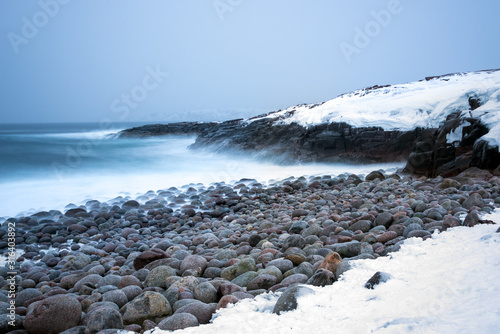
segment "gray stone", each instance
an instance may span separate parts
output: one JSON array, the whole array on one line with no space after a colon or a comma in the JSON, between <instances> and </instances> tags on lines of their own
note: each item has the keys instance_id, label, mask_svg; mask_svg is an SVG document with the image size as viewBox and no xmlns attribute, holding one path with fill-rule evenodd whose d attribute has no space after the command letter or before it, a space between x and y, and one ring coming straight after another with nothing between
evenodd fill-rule
<instances>
[{"instance_id":1,"label":"gray stone","mask_svg":"<svg viewBox=\"0 0 500 334\"><path fill-rule=\"evenodd\" d=\"M159 287L164 289L166 288L167 278L173 276L177 276L177 270L174 269L168 266L158 266L150 271L144 283L144 287Z\"/></svg>"},{"instance_id":2,"label":"gray stone","mask_svg":"<svg viewBox=\"0 0 500 334\"><path fill-rule=\"evenodd\" d=\"M200 326L198 320L193 314L187 313L177 313L163 320L158 324L158 328L162 330L175 331L175 330L184 329L190 327Z\"/></svg>"},{"instance_id":3,"label":"gray stone","mask_svg":"<svg viewBox=\"0 0 500 334\"><path fill-rule=\"evenodd\" d=\"M240 275L231 281L233 283L237 285L242 287L246 287L249 283L252 280L259 275L257 272L251 271Z\"/></svg>"},{"instance_id":4,"label":"gray stone","mask_svg":"<svg viewBox=\"0 0 500 334\"><path fill-rule=\"evenodd\" d=\"M246 272L251 271L255 271L256 267L255 260L251 258L246 258L233 265L222 270L221 275L221 277L227 279L228 281L232 281L233 279Z\"/></svg>"},{"instance_id":5,"label":"gray stone","mask_svg":"<svg viewBox=\"0 0 500 334\"><path fill-rule=\"evenodd\" d=\"M147 319L159 319L172 314L172 309L167 299L161 293L150 291L146 291L124 306L120 310L125 324L142 324L143 321Z\"/></svg>"},{"instance_id":6,"label":"gray stone","mask_svg":"<svg viewBox=\"0 0 500 334\"><path fill-rule=\"evenodd\" d=\"M185 313L189 313L195 316L200 324L206 324L210 322L212 315L215 311L215 307L211 307L210 305L200 302L194 302L196 303L191 303L184 306L178 309L174 314Z\"/></svg>"},{"instance_id":7,"label":"gray stone","mask_svg":"<svg viewBox=\"0 0 500 334\"><path fill-rule=\"evenodd\" d=\"M462 203L462 207L468 210L469 210L474 206L478 207L482 207L484 206L484 202L480 194L478 193L471 193L467 199Z\"/></svg>"},{"instance_id":8,"label":"gray stone","mask_svg":"<svg viewBox=\"0 0 500 334\"><path fill-rule=\"evenodd\" d=\"M383 283L387 281L391 278L391 275L387 273L381 272L377 272L365 283L364 287L368 289L374 289L375 286L381 283Z\"/></svg>"},{"instance_id":9,"label":"gray stone","mask_svg":"<svg viewBox=\"0 0 500 334\"><path fill-rule=\"evenodd\" d=\"M207 303L207 304L217 302L217 290L211 283L207 282L204 282L198 285L197 285L193 292L194 297L202 302Z\"/></svg>"},{"instance_id":10,"label":"gray stone","mask_svg":"<svg viewBox=\"0 0 500 334\"><path fill-rule=\"evenodd\" d=\"M374 225L377 226L384 226L388 229L391 225L393 221L393 215L389 212L381 212L383 213L378 214L374 222Z\"/></svg>"},{"instance_id":11,"label":"gray stone","mask_svg":"<svg viewBox=\"0 0 500 334\"><path fill-rule=\"evenodd\" d=\"M86 334L94 334L104 329L123 329L124 327L122 317L119 311L113 308L109 307L102 306L92 309L83 319L82 324L86 326Z\"/></svg>"},{"instance_id":12,"label":"gray stone","mask_svg":"<svg viewBox=\"0 0 500 334\"><path fill-rule=\"evenodd\" d=\"M410 223L404 230L403 235L406 239L411 231L423 230L423 228L420 224L414 223Z\"/></svg>"},{"instance_id":13,"label":"gray stone","mask_svg":"<svg viewBox=\"0 0 500 334\"><path fill-rule=\"evenodd\" d=\"M120 308L125 305L128 301L128 297L127 296L122 290L112 290L114 291L109 291L105 293L102 295L103 299L103 301L107 301L111 302L115 304Z\"/></svg>"},{"instance_id":14,"label":"gray stone","mask_svg":"<svg viewBox=\"0 0 500 334\"><path fill-rule=\"evenodd\" d=\"M360 220L349 226L349 230L355 232L353 231L361 230L361 231L366 233L366 232L370 231L371 227L371 222L368 220Z\"/></svg>"},{"instance_id":15,"label":"gray stone","mask_svg":"<svg viewBox=\"0 0 500 334\"><path fill-rule=\"evenodd\" d=\"M181 276L187 269L200 269L202 274L206 268L208 263L206 259L204 257L197 255L188 255L182 262L180 268L180 272Z\"/></svg>"},{"instance_id":16,"label":"gray stone","mask_svg":"<svg viewBox=\"0 0 500 334\"><path fill-rule=\"evenodd\" d=\"M253 290L264 289L268 289L274 285L277 284L277 279L276 277L272 275L260 274L251 281L249 283L247 287L247 291Z\"/></svg>"},{"instance_id":17,"label":"gray stone","mask_svg":"<svg viewBox=\"0 0 500 334\"><path fill-rule=\"evenodd\" d=\"M286 259L278 259L271 261L266 265L269 266L274 266L278 268L282 273L285 273L287 271L292 269L293 268L293 264L290 260Z\"/></svg>"},{"instance_id":18,"label":"gray stone","mask_svg":"<svg viewBox=\"0 0 500 334\"><path fill-rule=\"evenodd\" d=\"M32 288L28 288L21 291L16 295L15 302L17 307L24 306L25 302L37 297L41 296L43 294L38 289Z\"/></svg>"}]
</instances>

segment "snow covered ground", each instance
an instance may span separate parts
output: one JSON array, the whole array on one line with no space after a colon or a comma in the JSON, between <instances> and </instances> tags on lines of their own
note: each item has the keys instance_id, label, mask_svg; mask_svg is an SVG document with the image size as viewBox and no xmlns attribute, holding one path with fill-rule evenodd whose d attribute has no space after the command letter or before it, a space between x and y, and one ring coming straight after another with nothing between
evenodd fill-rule
<instances>
[{"instance_id":1,"label":"snow covered ground","mask_svg":"<svg viewBox=\"0 0 500 334\"><path fill-rule=\"evenodd\" d=\"M500 140L500 70L462 73L439 77L427 80L371 89L364 89L341 95L320 105L304 105L296 106L261 117L246 120L250 122L258 119L280 117L279 123L289 124L294 122L306 127L312 125L328 122L345 122L355 127L372 126L380 127L386 130L398 130L409 131L417 127L438 127L450 113L470 110L469 97L478 98L482 105L472 112L472 116L482 119L492 131L484 137L493 145Z\"/></svg>"},{"instance_id":2,"label":"snow covered ground","mask_svg":"<svg viewBox=\"0 0 500 334\"><path fill-rule=\"evenodd\" d=\"M440 234L435 233L432 238L425 241L419 238L408 239L399 252L373 260L353 260L353 268L345 273L338 282L323 288L313 287L314 293L299 298L297 310L278 315L271 312L278 297L275 293L262 295L253 300L244 300L230 308L219 311L212 323L179 331L175 333L201 333L205 334L244 333L397 333L499 333L500 321L500 233L496 233L500 219L500 209L496 209L492 214L482 217L495 221L496 225L477 225L472 228L458 226ZM377 286L371 291L362 286L377 271L385 272L393 276L390 280ZM167 333L159 330L151 330L148 334Z\"/></svg>"}]
</instances>

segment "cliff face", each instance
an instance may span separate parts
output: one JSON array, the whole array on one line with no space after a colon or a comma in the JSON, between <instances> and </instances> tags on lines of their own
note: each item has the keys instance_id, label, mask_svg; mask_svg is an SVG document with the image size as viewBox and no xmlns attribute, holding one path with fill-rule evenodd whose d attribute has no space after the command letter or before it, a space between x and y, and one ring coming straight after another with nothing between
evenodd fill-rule
<instances>
[{"instance_id":1,"label":"cliff face","mask_svg":"<svg viewBox=\"0 0 500 334\"><path fill-rule=\"evenodd\" d=\"M476 167L493 171L495 174L499 174L500 155L498 146L493 146L486 140L480 138L489 133L489 128L479 119L471 117L466 117L461 113L456 113L448 116L447 120L437 129L429 129L421 134L414 143L413 147L408 159L405 169L412 173L433 176L441 175L445 177L457 175L470 167ZM453 141L449 139L453 136Z\"/></svg>"},{"instance_id":2,"label":"cliff face","mask_svg":"<svg viewBox=\"0 0 500 334\"><path fill-rule=\"evenodd\" d=\"M248 123L240 120L224 122L208 128L199 134L192 148L212 147L217 150L243 150L273 158L285 162L349 162L366 163L404 161L410 153L413 144L423 130L417 129L410 131L386 131L378 127L354 127L344 123L337 123L321 124L308 127L304 127L295 123L287 124L275 124L273 118L267 118Z\"/></svg>"},{"instance_id":3,"label":"cliff face","mask_svg":"<svg viewBox=\"0 0 500 334\"><path fill-rule=\"evenodd\" d=\"M334 99L319 104L299 105L283 110L247 119L234 120L218 123L176 123L164 125L154 125L126 130L119 135L123 137L139 137L172 134L197 134L197 140L190 148L208 148L218 151L238 150L282 162L343 162L366 163L407 161L406 170L412 173L433 176L439 175L453 176L470 167L493 170L498 169L500 161L498 146L500 142L500 69L479 72L461 73L427 78L421 81L393 86L376 86L341 95Z\"/></svg>"}]
</instances>

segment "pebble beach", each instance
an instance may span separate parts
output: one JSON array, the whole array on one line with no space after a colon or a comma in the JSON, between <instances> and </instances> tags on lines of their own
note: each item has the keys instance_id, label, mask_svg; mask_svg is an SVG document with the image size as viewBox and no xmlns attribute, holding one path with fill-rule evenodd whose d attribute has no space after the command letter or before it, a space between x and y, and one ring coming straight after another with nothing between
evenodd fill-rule
<instances>
[{"instance_id":1,"label":"pebble beach","mask_svg":"<svg viewBox=\"0 0 500 334\"><path fill-rule=\"evenodd\" d=\"M364 175L351 174L292 177L265 185L253 179L243 179L233 184L215 183L208 186L196 185L148 192L134 200L118 199L107 202L91 201L63 212L55 210L41 212L25 217L9 218L0 230L0 249L7 250L7 223L16 224L16 245L19 255L16 261L15 326L9 325L8 270L0 267L0 303L3 311L0 332L25 333L116 333L122 330L139 333L157 328L164 330L175 330L209 323L218 310L245 299L271 292L293 295L300 286L325 286L333 284L350 268L350 261L358 259L376 259L398 251L407 238L429 239L435 231L442 232L454 227L493 223L481 217L500 206L500 179L485 170L471 168L453 178L429 178L400 173L388 174L381 170ZM273 312L279 314L293 308L289 303L277 302Z\"/></svg>"}]
</instances>

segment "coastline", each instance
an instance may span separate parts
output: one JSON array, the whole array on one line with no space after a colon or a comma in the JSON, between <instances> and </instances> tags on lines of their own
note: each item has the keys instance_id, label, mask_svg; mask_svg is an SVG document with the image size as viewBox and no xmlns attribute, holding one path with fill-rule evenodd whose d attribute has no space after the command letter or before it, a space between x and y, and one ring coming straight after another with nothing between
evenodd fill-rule
<instances>
[{"instance_id":1,"label":"coastline","mask_svg":"<svg viewBox=\"0 0 500 334\"><path fill-rule=\"evenodd\" d=\"M444 231L455 226L473 226L484 222L481 217L500 205L500 179L486 171L472 168L454 178L430 178L407 175L385 175L379 171L372 172L363 180L353 174L349 175L288 178L266 186L254 180L246 179L232 185L217 183L205 188L168 189L143 198L144 202L124 199L112 205L95 201L88 202L86 208L72 208L57 218L46 212L7 221L15 224L17 231L16 245L26 253L17 259L19 280L16 302L18 324L42 326L31 314L33 308L52 301L57 294L70 301L78 300L86 317L74 313L75 323L91 324L98 314L105 314L118 321L113 326L130 330L147 330L162 323L161 327L177 318L168 316L173 313L192 313L199 324L207 323L217 308L268 292L283 292L300 284L331 285L349 268L349 261L356 259L374 259L397 251L406 240L415 237L424 239L431 238L433 231ZM138 302L146 297L162 304L158 315L151 310L139 316ZM340 255L342 261L335 260L333 253ZM57 326L55 318L47 322Z\"/></svg>"}]
</instances>

